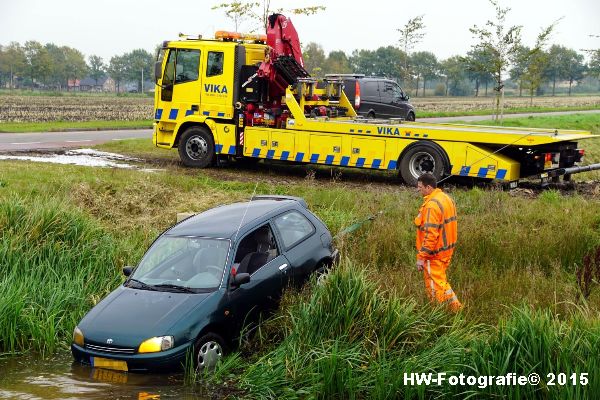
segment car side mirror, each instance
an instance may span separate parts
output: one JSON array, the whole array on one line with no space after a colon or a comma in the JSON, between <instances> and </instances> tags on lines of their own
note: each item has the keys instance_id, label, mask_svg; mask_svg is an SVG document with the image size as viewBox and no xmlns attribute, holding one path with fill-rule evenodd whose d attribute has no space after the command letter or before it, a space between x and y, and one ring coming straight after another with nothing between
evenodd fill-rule
<instances>
[{"instance_id":1,"label":"car side mirror","mask_svg":"<svg viewBox=\"0 0 600 400\"><path fill-rule=\"evenodd\" d=\"M162 76L162 61L156 61L154 65L154 73L155 83L158 83L158 81Z\"/></svg>"},{"instance_id":2,"label":"car side mirror","mask_svg":"<svg viewBox=\"0 0 600 400\"><path fill-rule=\"evenodd\" d=\"M131 274L134 268L135 267L129 266L124 266L122 270L124 276L129 277Z\"/></svg>"},{"instance_id":3,"label":"car side mirror","mask_svg":"<svg viewBox=\"0 0 600 400\"><path fill-rule=\"evenodd\" d=\"M250 282L250 274L248 273L237 273L233 278L233 285L237 287L247 283Z\"/></svg>"}]
</instances>

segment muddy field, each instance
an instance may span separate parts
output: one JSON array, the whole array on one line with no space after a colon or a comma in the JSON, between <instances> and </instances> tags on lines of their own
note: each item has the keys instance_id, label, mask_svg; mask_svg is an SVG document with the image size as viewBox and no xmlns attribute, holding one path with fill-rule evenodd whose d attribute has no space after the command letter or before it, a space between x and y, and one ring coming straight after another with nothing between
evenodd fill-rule
<instances>
[{"instance_id":1,"label":"muddy field","mask_svg":"<svg viewBox=\"0 0 600 400\"><path fill-rule=\"evenodd\" d=\"M82 96L23 96L11 95L9 96L0 96L0 123L66 121L109 121L116 120L120 121L149 120L153 115L153 98L93 96L88 97Z\"/></svg>"},{"instance_id":2,"label":"muddy field","mask_svg":"<svg viewBox=\"0 0 600 400\"><path fill-rule=\"evenodd\" d=\"M0 123L66 121L104 121L113 120L126 121L151 119L153 115L153 98L125 97L97 96L36 96L0 95ZM411 102L419 112L452 112L486 110L494 108L494 99L490 97L467 98L463 97L431 97L429 98L412 98ZM533 105L537 107L589 107L600 106L600 96L579 96L575 97L546 97L534 98ZM506 110L529 107L530 101L528 97L514 98L510 97L505 99Z\"/></svg>"}]
</instances>

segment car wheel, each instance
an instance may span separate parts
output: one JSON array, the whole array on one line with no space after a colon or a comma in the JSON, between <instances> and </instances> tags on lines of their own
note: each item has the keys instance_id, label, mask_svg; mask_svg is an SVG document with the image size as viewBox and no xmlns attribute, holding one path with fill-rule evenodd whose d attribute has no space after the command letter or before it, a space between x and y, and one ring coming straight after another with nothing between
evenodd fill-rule
<instances>
[{"instance_id":1,"label":"car wheel","mask_svg":"<svg viewBox=\"0 0 600 400\"><path fill-rule=\"evenodd\" d=\"M220 335L213 333L208 333L199 338L196 342L195 347L195 354L196 370L213 369L222 358L226 352L225 342Z\"/></svg>"},{"instance_id":2,"label":"car wheel","mask_svg":"<svg viewBox=\"0 0 600 400\"><path fill-rule=\"evenodd\" d=\"M178 147L180 158L185 166L199 168L204 168L211 164L215 158L215 149L214 140L211 133L205 128L197 126L194 126L187 129L182 135L179 141Z\"/></svg>"},{"instance_id":3,"label":"car wheel","mask_svg":"<svg viewBox=\"0 0 600 400\"><path fill-rule=\"evenodd\" d=\"M370 111L367 115L366 118L369 119L375 119L376 116L374 111Z\"/></svg>"},{"instance_id":4,"label":"car wheel","mask_svg":"<svg viewBox=\"0 0 600 400\"><path fill-rule=\"evenodd\" d=\"M406 121L415 121L416 117L415 119L415 114L412 112L410 112L407 114Z\"/></svg>"},{"instance_id":5,"label":"car wheel","mask_svg":"<svg viewBox=\"0 0 600 400\"><path fill-rule=\"evenodd\" d=\"M438 181L442 178L445 170L445 159L443 149L434 144L426 142L423 142L410 146L401 157L399 171L401 177L407 185L414 186L417 184L417 180L419 176L425 173L432 173Z\"/></svg>"}]
</instances>

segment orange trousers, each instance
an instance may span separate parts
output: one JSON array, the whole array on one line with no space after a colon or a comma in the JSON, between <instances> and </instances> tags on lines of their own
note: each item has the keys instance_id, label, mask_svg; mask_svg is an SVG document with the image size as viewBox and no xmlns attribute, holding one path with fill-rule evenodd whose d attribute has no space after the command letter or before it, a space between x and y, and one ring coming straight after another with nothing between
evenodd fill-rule
<instances>
[{"instance_id":1,"label":"orange trousers","mask_svg":"<svg viewBox=\"0 0 600 400\"><path fill-rule=\"evenodd\" d=\"M446 271L450 263L449 261L431 259L433 260L425 260L423 271L426 293L431 302L436 301L440 303L444 303L448 305L452 311L458 311L462 306L447 280Z\"/></svg>"}]
</instances>

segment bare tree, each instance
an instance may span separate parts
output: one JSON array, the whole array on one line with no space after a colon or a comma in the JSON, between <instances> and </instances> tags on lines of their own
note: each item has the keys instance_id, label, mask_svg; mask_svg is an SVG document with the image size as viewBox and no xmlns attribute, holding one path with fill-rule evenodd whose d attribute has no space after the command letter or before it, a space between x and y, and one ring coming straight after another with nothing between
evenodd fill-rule
<instances>
[{"instance_id":1,"label":"bare tree","mask_svg":"<svg viewBox=\"0 0 600 400\"><path fill-rule=\"evenodd\" d=\"M411 76L410 65L409 60L411 52L419 42L421 42L425 35L424 31L425 27L423 20L424 14L410 19L402 28L396 29L400 34L399 45L405 54L405 59L403 75L403 85L406 86Z\"/></svg>"},{"instance_id":2,"label":"bare tree","mask_svg":"<svg viewBox=\"0 0 600 400\"><path fill-rule=\"evenodd\" d=\"M237 32L240 25L242 23L246 20L251 18L251 14L252 10L260 5L258 2L249 2L233 1L229 3L224 3L214 6L210 9L215 10L222 9L227 17L234 22L235 31Z\"/></svg>"},{"instance_id":3,"label":"bare tree","mask_svg":"<svg viewBox=\"0 0 600 400\"><path fill-rule=\"evenodd\" d=\"M521 39L521 26L514 26L506 27L506 17L511 8L503 8L494 0L489 0L496 10L495 21L489 20L483 27L473 26L470 30L473 35L479 40L479 43L472 46L474 51L486 51L490 56L490 71L494 77L496 94L495 121L502 120L503 112L504 82L503 76L507 70L511 62L511 56L516 53L520 45Z\"/></svg>"}]
</instances>

